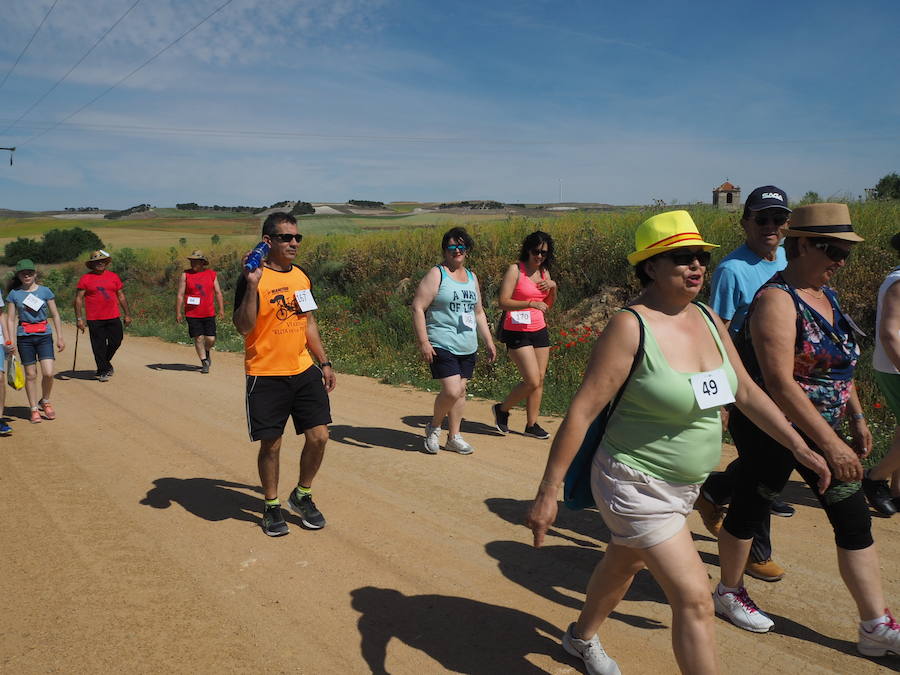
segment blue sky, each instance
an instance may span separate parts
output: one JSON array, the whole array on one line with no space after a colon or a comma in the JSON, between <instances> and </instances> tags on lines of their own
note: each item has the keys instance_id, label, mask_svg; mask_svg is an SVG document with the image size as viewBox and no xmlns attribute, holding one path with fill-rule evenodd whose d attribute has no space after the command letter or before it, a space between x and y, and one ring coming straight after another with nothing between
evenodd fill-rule
<instances>
[{"instance_id":1,"label":"blue sky","mask_svg":"<svg viewBox=\"0 0 900 675\"><path fill-rule=\"evenodd\" d=\"M796 199L809 189L826 196L856 196L886 173L900 170L900 4L893 0L851 4L834 2L757 3L549 1L418 2L410 0L235 0L130 78L52 130L48 129L97 97L227 0L140 0L66 79L19 122L7 128L52 87L137 0L58 0L28 50L22 51L54 0L3 0L0 54L0 146L18 146L12 168L0 152L0 208L53 209L74 206L124 207L145 202L167 207L179 202L263 205L287 198L314 201L495 199L510 202L544 202L563 200L645 205L653 200L710 201L711 189L727 178L748 191L759 184L776 183Z\"/></svg>"}]
</instances>

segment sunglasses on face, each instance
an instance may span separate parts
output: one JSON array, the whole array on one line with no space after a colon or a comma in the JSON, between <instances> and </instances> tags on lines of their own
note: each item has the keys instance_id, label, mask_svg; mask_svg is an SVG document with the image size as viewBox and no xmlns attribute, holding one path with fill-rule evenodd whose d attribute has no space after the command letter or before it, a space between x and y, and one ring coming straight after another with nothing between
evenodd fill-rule
<instances>
[{"instance_id":1,"label":"sunglasses on face","mask_svg":"<svg viewBox=\"0 0 900 675\"><path fill-rule=\"evenodd\" d=\"M546 249L533 249L529 252L534 256L539 257L546 257L549 255L549 251Z\"/></svg>"},{"instance_id":2,"label":"sunglasses on face","mask_svg":"<svg viewBox=\"0 0 900 675\"><path fill-rule=\"evenodd\" d=\"M278 233L271 235L272 239L283 243L287 243L293 240L299 243L302 241L303 235L298 233L297 234L285 233Z\"/></svg>"},{"instance_id":3,"label":"sunglasses on face","mask_svg":"<svg viewBox=\"0 0 900 675\"><path fill-rule=\"evenodd\" d=\"M825 242L819 242L814 244L814 247L822 251L832 262L839 262L845 260L850 256L851 250L842 248Z\"/></svg>"},{"instance_id":4,"label":"sunglasses on face","mask_svg":"<svg viewBox=\"0 0 900 675\"><path fill-rule=\"evenodd\" d=\"M453 244L446 246L446 251L453 253L465 253L467 249L466 245L462 244Z\"/></svg>"},{"instance_id":5,"label":"sunglasses on face","mask_svg":"<svg viewBox=\"0 0 900 675\"><path fill-rule=\"evenodd\" d=\"M781 214L776 215L756 214L753 221L759 226L763 226L770 222L779 227L783 226L788 221L788 216Z\"/></svg>"},{"instance_id":6,"label":"sunglasses on face","mask_svg":"<svg viewBox=\"0 0 900 675\"><path fill-rule=\"evenodd\" d=\"M700 266L708 266L711 259L711 253L707 251L691 252L683 252L672 251L661 254L659 257L665 257L671 259L675 265L690 265L696 259Z\"/></svg>"}]
</instances>

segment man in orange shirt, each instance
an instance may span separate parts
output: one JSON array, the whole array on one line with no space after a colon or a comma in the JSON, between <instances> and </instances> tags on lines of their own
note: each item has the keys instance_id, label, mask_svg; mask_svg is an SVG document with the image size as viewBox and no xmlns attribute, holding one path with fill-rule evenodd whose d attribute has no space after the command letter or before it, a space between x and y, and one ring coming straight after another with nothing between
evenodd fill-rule
<instances>
[{"instance_id":1,"label":"man in orange shirt","mask_svg":"<svg viewBox=\"0 0 900 675\"><path fill-rule=\"evenodd\" d=\"M305 435L298 484L291 494L287 505L300 516L304 528L321 529L326 521L311 498L311 486L323 459L331 418L328 394L335 387L335 375L322 343L312 311L316 308L309 278L301 268L293 264L302 235L298 233L296 219L288 213L276 212L267 216L262 229L262 240L270 245L267 260L255 270L244 268L235 293L233 323L245 340L246 403L249 435L252 441L260 441L258 468L265 499L262 527L268 536L282 536L289 533L278 497L279 461L283 433L288 417L292 417L296 433Z\"/></svg>"}]
</instances>

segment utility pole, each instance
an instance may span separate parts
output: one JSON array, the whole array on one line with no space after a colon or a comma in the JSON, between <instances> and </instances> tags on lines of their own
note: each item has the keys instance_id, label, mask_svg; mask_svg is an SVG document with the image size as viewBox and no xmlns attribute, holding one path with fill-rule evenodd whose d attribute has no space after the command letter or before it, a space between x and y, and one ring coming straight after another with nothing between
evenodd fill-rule
<instances>
[{"instance_id":1,"label":"utility pole","mask_svg":"<svg viewBox=\"0 0 900 675\"><path fill-rule=\"evenodd\" d=\"M0 147L0 150L5 150L10 152L10 166L14 165L13 164L13 153L15 152L16 148L17 147Z\"/></svg>"},{"instance_id":2,"label":"utility pole","mask_svg":"<svg viewBox=\"0 0 900 675\"><path fill-rule=\"evenodd\" d=\"M559 187L558 200L560 204L562 201L562 180L563 179L559 178Z\"/></svg>"}]
</instances>

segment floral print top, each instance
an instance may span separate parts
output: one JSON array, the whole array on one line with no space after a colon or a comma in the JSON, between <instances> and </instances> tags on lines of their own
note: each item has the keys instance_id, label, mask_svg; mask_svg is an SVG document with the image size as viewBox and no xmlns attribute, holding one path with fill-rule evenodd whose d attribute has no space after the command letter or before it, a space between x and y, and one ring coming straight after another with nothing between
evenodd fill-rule
<instances>
[{"instance_id":1,"label":"floral print top","mask_svg":"<svg viewBox=\"0 0 900 675\"><path fill-rule=\"evenodd\" d=\"M761 372L753 350L748 325L759 294L763 289L775 287L784 290L792 296L797 312L797 333L795 345L794 378L826 421L833 427L837 426L843 419L853 382L853 378L860 351L852 323L839 305L835 291L826 285L823 290L832 307L834 324L800 298L795 288L786 283L779 272L762 286L755 296L745 323L737 340L739 350L749 373L760 386L765 388Z\"/></svg>"}]
</instances>

